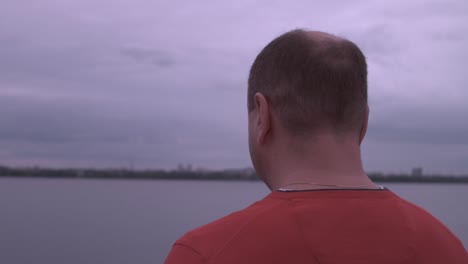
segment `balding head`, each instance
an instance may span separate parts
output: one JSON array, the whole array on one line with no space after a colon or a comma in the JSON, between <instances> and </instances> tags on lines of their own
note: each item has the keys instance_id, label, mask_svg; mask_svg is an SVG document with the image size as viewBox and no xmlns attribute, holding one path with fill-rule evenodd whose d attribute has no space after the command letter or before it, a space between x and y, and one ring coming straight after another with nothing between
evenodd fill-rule
<instances>
[{"instance_id":1,"label":"balding head","mask_svg":"<svg viewBox=\"0 0 468 264\"><path fill-rule=\"evenodd\" d=\"M357 131L361 128L364 121L367 107L367 70L365 57L355 44L347 40L322 32L298 30L294 30L278 37L268 44L257 57L251 68L248 83L248 107L250 112L255 109L254 96L258 92L264 95L277 115L283 127L295 135L306 135L315 131L322 130L341 132Z\"/></svg>"}]
</instances>

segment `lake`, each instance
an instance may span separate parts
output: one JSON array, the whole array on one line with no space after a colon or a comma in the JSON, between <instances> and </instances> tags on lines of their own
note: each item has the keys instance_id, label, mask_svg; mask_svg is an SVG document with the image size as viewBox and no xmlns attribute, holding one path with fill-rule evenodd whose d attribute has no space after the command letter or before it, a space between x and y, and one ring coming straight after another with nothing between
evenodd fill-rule
<instances>
[{"instance_id":1,"label":"lake","mask_svg":"<svg viewBox=\"0 0 468 264\"><path fill-rule=\"evenodd\" d=\"M260 182L187 181L141 180L42 179L28 179L0 178L0 263L11 264L41 263L54 264L75 264L132 263L147 264L162 263L175 240L190 229L245 207L268 194L269 190ZM392 183L383 185L401 196L426 209L448 226L463 242L466 249L468 245L468 184L440 184Z\"/></svg>"}]
</instances>

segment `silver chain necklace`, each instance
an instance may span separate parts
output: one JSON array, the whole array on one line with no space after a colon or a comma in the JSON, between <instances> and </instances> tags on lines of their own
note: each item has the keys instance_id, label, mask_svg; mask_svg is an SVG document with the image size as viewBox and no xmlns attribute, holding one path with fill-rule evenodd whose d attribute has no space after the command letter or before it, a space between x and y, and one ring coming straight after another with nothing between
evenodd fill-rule
<instances>
[{"instance_id":1,"label":"silver chain necklace","mask_svg":"<svg viewBox=\"0 0 468 264\"><path fill-rule=\"evenodd\" d=\"M339 189L371 189L366 187L370 187L375 186L379 187L376 189L382 189L384 188L373 183L365 185L359 185L353 186L347 185L324 184L323 184L312 182L298 182L296 183L291 183L284 185L277 189L277 191L290 191L307 190L305 189L292 189L284 188L284 187L292 185L300 185L298 184L307 185L312 185L325 187Z\"/></svg>"}]
</instances>

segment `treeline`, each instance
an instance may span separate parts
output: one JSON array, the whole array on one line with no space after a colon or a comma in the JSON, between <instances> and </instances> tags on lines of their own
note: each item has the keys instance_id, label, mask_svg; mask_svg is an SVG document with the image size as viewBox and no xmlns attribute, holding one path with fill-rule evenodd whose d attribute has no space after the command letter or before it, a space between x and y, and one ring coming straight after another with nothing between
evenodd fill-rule
<instances>
[{"instance_id":1,"label":"treeline","mask_svg":"<svg viewBox=\"0 0 468 264\"><path fill-rule=\"evenodd\" d=\"M244 180L253 181L258 180L253 169L211 171L189 170L141 170L119 169L80 169L68 168L64 169L56 168L42 168L38 167L26 168L15 168L4 166L0 166L0 177L51 178L78 178L101 179L155 179L178 180ZM373 181L380 182L417 182L450 183L468 183L468 176L430 175L391 174L370 173L369 176Z\"/></svg>"},{"instance_id":2,"label":"treeline","mask_svg":"<svg viewBox=\"0 0 468 264\"><path fill-rule=\"evenodd\" d=\"M38 167L28 168L15 168L4 166L0 166L0 177L16 177L39 178L86 178L109 179L153 179L184 180L192 179L195 180L203 179L208 180L258 180L253 172L243 170L208 171L171 170L141 170L119 169L86 169L64 168L42 168Z\"/></svg>"},{"instance_id":3,"label":"treeline","mask_svg":"<svg viewBox=\"0 0 468 264\"><path fill-rule=\"evenodd\" d=\"M373 181L378 182L416 182L439 183L468 183L468 176L463 176L441 175L426 175L416 176L408 174L379 174L381 173L374 174L370 173L369 176Z\"/></svg>"}]
</instances>

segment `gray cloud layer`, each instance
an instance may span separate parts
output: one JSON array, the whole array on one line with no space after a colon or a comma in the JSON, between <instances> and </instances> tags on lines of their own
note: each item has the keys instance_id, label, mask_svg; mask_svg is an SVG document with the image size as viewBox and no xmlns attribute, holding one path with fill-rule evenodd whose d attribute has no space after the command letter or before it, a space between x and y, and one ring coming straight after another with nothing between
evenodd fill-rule
<instances>
[{"instance_id":1,"label":"gray cloud layer","mask_svg":"<svg viewBox=\"0 0 468 264\"><path fill-rule=\"evenodd\" d=\"M421 166L432 172L468 173L468 123L465 116L468 112L465 68L468 55L464 50L468 43L468 4L462 1L405 1L379 2L366 0L358 1L329 1L319 4L309 1L298 1L293 4L282 1L109 1L37 1L5 0L0 6L0 163L19 165L90 166L126 166L171 168L182 162L210 168L243 167L250 165L246 141L246 112L245 99L247 71L256 54L272 38L290 29L302 27L332 32L355 41L365 52L369 65L371 119L368 139L364 146L365 165L370 170L407 171L414 166Z\"/></svg>"}]
</instances>

